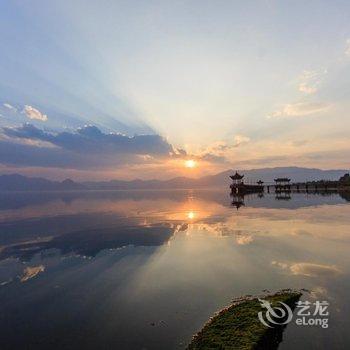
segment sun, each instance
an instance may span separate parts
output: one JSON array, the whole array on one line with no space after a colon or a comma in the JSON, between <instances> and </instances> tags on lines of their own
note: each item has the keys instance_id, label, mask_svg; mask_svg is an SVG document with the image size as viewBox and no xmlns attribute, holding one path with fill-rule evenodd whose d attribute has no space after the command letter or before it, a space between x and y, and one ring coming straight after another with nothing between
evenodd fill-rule
<instances>
[{"instance_id":1,"label":"sun","mask_svg":"<svg viewBox=\"0 0 350 350\"><path fill-rule=\"evenodd\" d=\"M185 162L185 166L188 168L192 168L196 167L196 161L192 160L186 160Z\"/></svg>"},{"instance_id":2,"label":"sun","mask_svg":"<svg viewBox=\"0 0 350 350\"><path fill-rule=\"evenodd\" d=\"M193 211L189 211L187 214L188 219L192 220L193 219L194 219L196 215L195 214Z\"/></svg>"}]
</instances>

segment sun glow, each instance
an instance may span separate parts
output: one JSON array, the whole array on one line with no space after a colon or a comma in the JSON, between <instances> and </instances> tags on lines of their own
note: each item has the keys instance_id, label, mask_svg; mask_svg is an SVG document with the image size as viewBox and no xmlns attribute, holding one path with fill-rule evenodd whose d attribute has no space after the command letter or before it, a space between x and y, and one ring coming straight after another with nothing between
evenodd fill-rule
<instances>
[{"instance_id":1,"label":"sun glow","mask_svg":"<svg viewBox=\"0 0 350 350\"><path fill-rule=\"evenodd\" d=\"M189 211L187 214L188 219L192 220L193 219L194 219L196 215L195 214L193 211Z\"/></svg>"},{"instance_id":2,"label":"sun glow","mask_svg":"<svg viewBox=\"0 0 350 350\"><path fill-rule=\"evenodd\" d=\"M196 163L194 160L186 160L185 162L185 166L188 168L192 168L196 167L197 164Z\"/></svg>"}]
</instances>

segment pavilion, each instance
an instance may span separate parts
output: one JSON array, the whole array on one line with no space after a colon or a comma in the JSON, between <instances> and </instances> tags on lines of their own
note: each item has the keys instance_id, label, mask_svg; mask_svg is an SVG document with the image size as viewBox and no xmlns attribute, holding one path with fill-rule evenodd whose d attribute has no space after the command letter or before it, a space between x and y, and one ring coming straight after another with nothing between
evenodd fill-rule
<instances>
[{"instance_id":1,"label":"pavilion","mask_svg":"<svg viewBox=\"0 0 350 350\"><path fill-rule=\"evenodd\" d=\"M243 181L244 175L240 175L236 170L236 173L233 175L229 177L233 180L233 184L236 185L242 185L243 183Z\"/></svg>"},{"instance_id":2,"label":"pavilion","mask_svg":"<svg viewBox=\"0 0 350 350\"><path fill-rule=\"evenodd\" d=\"M278 178L274 179L275 183L275 190L278 191L290 191L291 187L290 183L291 179L289 178L283 177L285 178L280 177L282 178Z\"/></svg>"}]
</instances>

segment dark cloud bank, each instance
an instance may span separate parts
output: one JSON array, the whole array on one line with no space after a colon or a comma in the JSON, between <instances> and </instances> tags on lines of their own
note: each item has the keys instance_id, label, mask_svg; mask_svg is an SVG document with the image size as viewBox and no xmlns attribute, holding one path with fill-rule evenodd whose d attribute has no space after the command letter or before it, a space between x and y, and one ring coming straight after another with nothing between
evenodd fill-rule
<instances>
[{"instance_id":1,"label":"dark cloud bank","mask_svg":"<svg viewBox=\"0 0 350 350\"><path fill-rule=\"evenodd\" d=\"M130 137L125 135L112 133L106 134L94 126L87 126L78 129L74 132L65 132L53 133L42 130L30 124L24 124L23 126L14 128L3 128L3 135L7 136L0 141L0 163L11 165L24 166L57 167L77 169L89 169L100 166L105 167L131 163L143 163L148 159L144 156L150 157L155 159L159 159L171 156L175 151L172 145L168 143L166 139L158 135L137 135ZM47 143L39 146L27 141L38 141Z\"/></svg>"}]
</instances>

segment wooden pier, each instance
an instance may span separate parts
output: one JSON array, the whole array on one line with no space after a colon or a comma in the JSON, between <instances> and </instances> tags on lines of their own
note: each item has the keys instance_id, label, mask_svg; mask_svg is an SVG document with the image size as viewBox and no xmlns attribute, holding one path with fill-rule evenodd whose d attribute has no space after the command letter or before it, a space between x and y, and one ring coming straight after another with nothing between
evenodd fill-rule
<instances>
[{"instance_id":1,"label":"wooden pier","mask_svg":"<svg viewBox=\"0 0 350 350\"><path fill-rule=\"evenodd\" d=\"M277 193L278 192L292 192L290 191L297 192L321 192L334 191L338 191L340 187L339 184L323 182L325 183L315 182L300 182L296 183L290 183L282 185L281 184L277 184L267 185L266 188L268 193L272 190Z\"/></svg>"},{"instance_id":2,"label":"wooden pier","mask_svg":"<svg viewBox=\"0 0 350 350\"><path fill-rule=\"evenodd\" d=\"M345 190L350 191L350 175L346 174L337 181L327 181L329 180L298 182L292 183L290 178L286 177L275 178L273 184L266 184L260 180L252 184L244 183L244 175L239 174L237 171L234 175L230 176L232 183L230 186L231 194L263 193L266 189L269 194L271 190L282 198L288 198L289 196L284 195L285 193L296 192L317 193L341 191Z\"/></svg>"},{"instance_id":3,"label":"wooden pier","mask_svg":"<svg viewBox=\"0 0 350 350\"><path fill-rule=\"evenodd\" d=\"M337 181L330 181L326 180L316 181L300 182L292 183L290 178L284 177L274 179L274 183L270 184L264 184L264 182L260 180L254 183L246 184L243 180L244 176L237 172L231 176L232 182L230 186L232 200L231 205L237 209L245 205L244 198L255 194L259 197L264 197L265 188L268 193L275 193L275 199L279 201L287 201L292 199L292 193L305 193L316 194L324 196L331 195L334 193L338 193L343 198L348 201L350 201L350 175L346 174Z\"/></svg>"}]
</instances>

